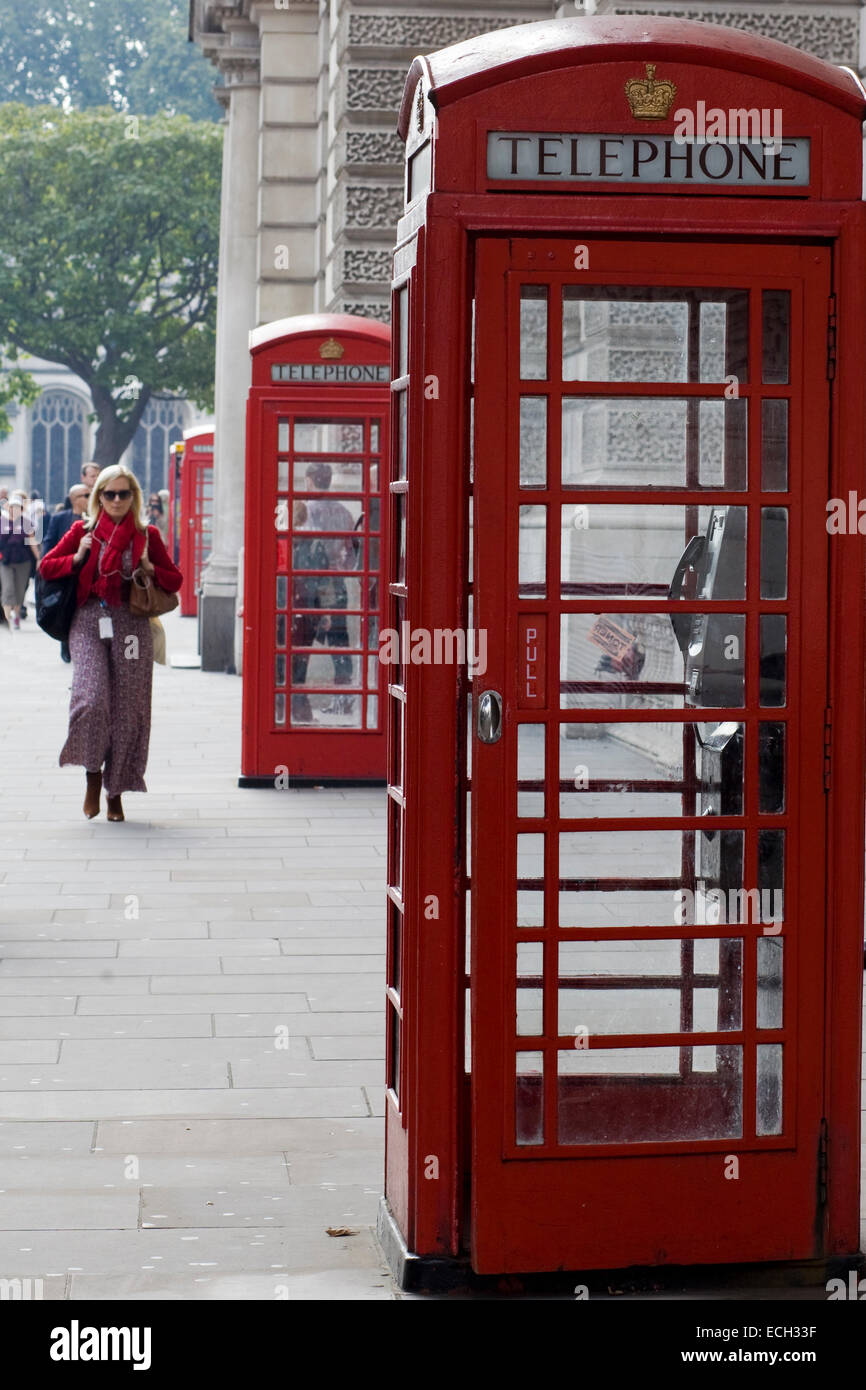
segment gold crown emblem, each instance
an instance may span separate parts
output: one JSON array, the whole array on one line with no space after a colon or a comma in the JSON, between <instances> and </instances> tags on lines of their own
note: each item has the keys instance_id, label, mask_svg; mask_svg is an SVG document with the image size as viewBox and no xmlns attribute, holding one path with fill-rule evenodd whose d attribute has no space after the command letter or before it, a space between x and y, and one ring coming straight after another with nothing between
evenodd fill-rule
<instances>
[{"instance_id":1,"label":"gold crown emblem","mask_svg":"<svg viewBox=\"0 0 866 1390\"><path fill-rule=\"evenodd\" d=\"M321 344L319 351L321 359L339 359L343 357L345 350L344 346L332 337Z\"/></svg>"},{"instance_id":2,"label":"gold crown emblem","mask_svg":"<svg viewBox=\"0 0 866 1390\"><path fill-rule=\"evenodd\" d=\"M659 120L666 118L677 91L676 86L669 80L654 81L655 64L646 63L646 78L631 78L625 84L625 91L633 115L638 119Z\"/></svg>"}]
</instances>

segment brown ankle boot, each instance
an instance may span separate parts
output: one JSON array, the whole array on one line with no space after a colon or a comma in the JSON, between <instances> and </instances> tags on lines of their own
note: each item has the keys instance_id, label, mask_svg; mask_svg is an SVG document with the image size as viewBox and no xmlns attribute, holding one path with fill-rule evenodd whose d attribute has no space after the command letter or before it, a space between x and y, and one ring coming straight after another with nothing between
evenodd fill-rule
<instances>
[{"instance_id":1,"label":"brown ankle boot","mask_svg":"<svg viewBox=\"0 0 866 1390\"><path fill-rule=\"evenodd\" d=\"M94 818L99 814L102 783L102 774L100 770L96 772L86 772L86 782L87 788L83 808L85 816L90 819Z\"/></svg>"},{"instance_id":2,"label":"brown ankle boot","mask_svg":"<svg viewBox=\"0 0 866 1390\"><path fill-rule=\"evenodd\" d=\"M121 794L107 797L107 820L111 821L120 822L125 820L122 804Z\"/></svg>"}]
</instances>

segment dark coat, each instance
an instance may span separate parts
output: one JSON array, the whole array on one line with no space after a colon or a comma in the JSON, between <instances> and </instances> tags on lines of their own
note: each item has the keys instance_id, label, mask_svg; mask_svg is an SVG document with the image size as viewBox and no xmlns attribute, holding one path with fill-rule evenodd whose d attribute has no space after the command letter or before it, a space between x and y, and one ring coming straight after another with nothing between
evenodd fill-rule
<instances>
[{"instance_id":1,"label":"dark coat","mask_svg":"<svg viewBox=\"0 0 866 1390\"><path fill-rule=\"evenodd\" d=\"M46 553L58 544L77 518L75 513L71 508L52 514L43 541Z\"/></svg>"}]
</instances>

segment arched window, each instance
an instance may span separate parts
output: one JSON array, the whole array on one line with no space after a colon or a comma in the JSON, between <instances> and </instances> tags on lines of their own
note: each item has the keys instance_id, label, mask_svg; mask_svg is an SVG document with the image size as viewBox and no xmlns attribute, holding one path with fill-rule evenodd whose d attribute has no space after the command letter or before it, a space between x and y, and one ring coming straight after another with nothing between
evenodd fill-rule
<instances>
[{"instance_id":1,"label":"arched window","mask_svg":"<svg viewBox=\"0 0 866 1390\"><path fill-rule=\"evenodd\" d=\"M186 422L187 410L186 402L180 398L152 399L148 402L131 447L132 468L139 480L146 499L149 493L158 491L166 486L168 452L171 444L182 439Z\"/></svg>"},{"instance_id":2,"label":"arched window","mask_svg":"<svg viewBox=\"0 0 866 1390\"><path fill-rule=\"evenodd\" d=\"M73 393L62 389L48 389L41 394L32 410L30 487L42 493L49 511L66 497L70 486L79 481L87 434L87 411L84 402Z\"/></svg>"}]
</instances>

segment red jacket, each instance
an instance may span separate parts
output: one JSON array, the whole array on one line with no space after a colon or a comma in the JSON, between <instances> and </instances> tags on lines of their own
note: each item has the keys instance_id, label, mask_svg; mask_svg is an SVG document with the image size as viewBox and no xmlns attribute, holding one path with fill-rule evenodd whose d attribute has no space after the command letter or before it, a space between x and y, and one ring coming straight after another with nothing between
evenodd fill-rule
<instances>
[{"instance_id":1,"label":"red jacket","mask_svg":"<svg viewBox=\"0 0 866 1390\"><path fill-rule=\"evenodd\" d=\"M65 577L73 572L75 555L85 531L83 521L76 521L53 549L43 556L39 565L39 571L45 579L53 580ZM170 558L157 528L151 524L147 528L147 544L148 556L154 568L154 581L167 592L176 592L182 584L182 575ZM93 543L78 573L77 588L77 605L82 606L89 596L96 572L99 549L98 543Z\"/></svg>"}]
</instances>

